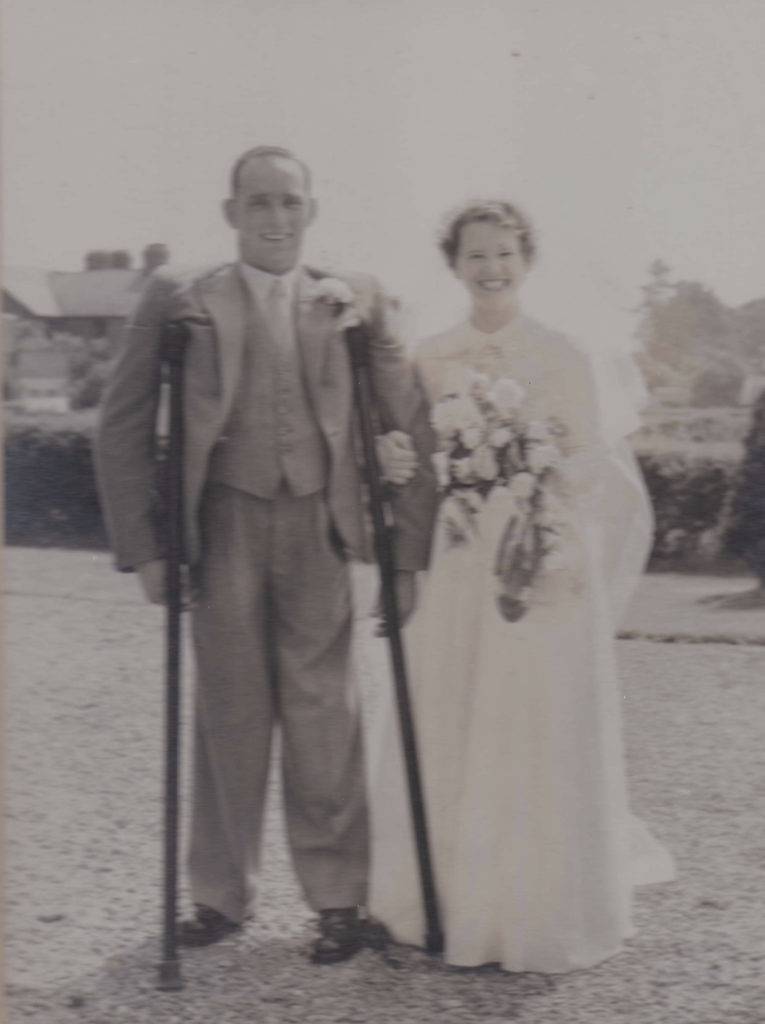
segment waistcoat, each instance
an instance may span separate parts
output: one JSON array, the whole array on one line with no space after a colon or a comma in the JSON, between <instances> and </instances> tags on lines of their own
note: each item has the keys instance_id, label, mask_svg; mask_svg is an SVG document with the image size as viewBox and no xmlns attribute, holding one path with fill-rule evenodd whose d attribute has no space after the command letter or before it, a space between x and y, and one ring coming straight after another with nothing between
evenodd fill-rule
<instances>
[{"instance_id":1,"label":"waistcoat","mask_svg":"<svg viewBox=\"0 0 765 1024\"><path fill-rule=\"evenodd\" d=\"M239 382L227 427L213 451L208 478L265 499L273 499L283 488L295 496L305 496L322 490L326 485L328 473L328 454L326 444L312 409L306 387L298 343L286 352L275 343L265 318L254 315L253 301L248 294L247 328Z\"/></svg>"}]
</instances>

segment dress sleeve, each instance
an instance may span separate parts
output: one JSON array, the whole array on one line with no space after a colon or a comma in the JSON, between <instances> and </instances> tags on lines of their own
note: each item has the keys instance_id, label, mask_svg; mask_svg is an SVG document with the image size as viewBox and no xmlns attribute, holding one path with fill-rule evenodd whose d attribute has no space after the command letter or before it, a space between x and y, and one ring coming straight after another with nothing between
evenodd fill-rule
<instances>
[{"instance_id":1,"label":"dress sleeve","mask_svg":"<svg viewBox=\"0 0 765 1024\"><path fill-rule=\"evenodd\" d=\"M626 438L628 431L634 429L637 413L630 420L623 414L620 425L604 414L604 405L617 403L617 395L611 392L613 381L600 375L592 359L585 352L575 351L574 358L567 362L562 415L570 431L565 441L564 475L575 501L598 537L599 569L610 597L609 612L616 630L641 576L651 548L653 528L653 515L649 497L639 468Z\"/></svg>"},{"instance_id":2,"label":"dress sleeve","mask_svg":"<svg viewBox=\"0 0 765 1024\"><path fill-rule=\"evenodd\" d=\"M443 397L444 389L445 363L431 352L428 343L423 343L416 351L414 355L414 363L417 376L422 392L426 395L428 402L431 407Z\"/></svg>"},{"instance_id":3,"label":"dress sleeve","mask_svg":"<svg viewBox=\"0 0 765 1024\"><path fill-rule=\"evenodd\" d=\"M390 502L394 520L393 543L396 569L417 572L427 567L437 502L437 489L431 458L434 448L434 440L429 420L429 405L414 368L389 322L381 290L373 281L373 298L368 319L372 368L382 431L400 430L410 435L418 458L418 468L410 482L392 489Z\"/></svg>"},{"instance_id":4,"label":"dress sleeve","mask_svg":"<svg viewBox=\"0 0 765 1024\"><path fill-rule=\"evenodd\" d=\"M586 500L588 505L599 499L607 453L607 447L600 427L596 383L592 365L586 354L571 346L559 362L552 384L560 399L551 404L558 410L557 414L566 430L560 444L565 457L563 473L566 481L578 497Z\"/></svg>"}]
</instances>

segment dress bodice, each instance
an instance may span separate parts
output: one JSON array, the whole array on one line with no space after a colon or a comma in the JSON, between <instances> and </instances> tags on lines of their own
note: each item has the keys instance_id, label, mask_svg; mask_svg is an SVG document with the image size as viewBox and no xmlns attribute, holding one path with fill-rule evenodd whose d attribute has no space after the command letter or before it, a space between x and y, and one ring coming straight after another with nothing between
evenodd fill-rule
<instances>
[{"instance_id":1,"label":"dress bodice","mask_svg":"<svg viewBox=\"0 0 765 1024\"><path fill-rule=\"evenodd\" d=\"M421 379L432 404L457 388L457 381L469 371L486 374L493 380L505 377L514 379L524 389L525 395L520 410L525 419L555 417L567 426L570 449L591 448L599 443L594 383L588 359L576 345L563 335L547 328L524 315L518 315L500 330L492 333L482 332L468 321L423 342L415 356Z\"/></svg>"}]
</instances>

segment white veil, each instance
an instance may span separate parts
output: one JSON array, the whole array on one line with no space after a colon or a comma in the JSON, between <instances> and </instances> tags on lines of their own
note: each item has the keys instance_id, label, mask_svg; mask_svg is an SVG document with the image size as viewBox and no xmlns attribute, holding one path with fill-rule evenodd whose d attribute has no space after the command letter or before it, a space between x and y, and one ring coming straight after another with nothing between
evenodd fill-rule
<instances>
[{"instance_id":1,"label":"white veil","mask_svg":"<svg viewBox=\"0 0 765 1024\"><path fill-rule=\"evenodd\" d=\"M604 268L593 263L573 265L546 253L522 287L521 301L524 311L544 324L565 334L588 358L597 406L601 449L605 459L602 500L597 503L602 565L614 631L618 628L642 574L651 549L654 523L651 502L629 439L640 426L649 396L635 358L636 295L622 285Z\"/></svg>"},{"instance_id":2,"label":"white veil","mask_svg":"<svg viewBox=\"0 0 765 1024\"><path fill-rule=\"evenodd\" d=\"M629 439L640 426L648 400L648 393L635 359L636 298L618 284L603 268L589 264L572 273L567 267L565 283L555 279L555 275L530 275L524 297L525 308L545 323L562 331L588 356L594 381L602 446L605 452L604 499L599 508L604 576L610 593L612 622L615 630L620 623L645 567L652 545L654 519L649 496Z\"/></svg>"}]
</instances>

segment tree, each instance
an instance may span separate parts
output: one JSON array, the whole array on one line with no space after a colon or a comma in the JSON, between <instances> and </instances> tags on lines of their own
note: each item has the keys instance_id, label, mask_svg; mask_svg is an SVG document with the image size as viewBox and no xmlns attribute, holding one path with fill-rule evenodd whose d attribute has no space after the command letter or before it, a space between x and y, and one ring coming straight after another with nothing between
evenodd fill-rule
<instances>
[{"instance_id":1,"label":"tree","mask_svg":"<svg viewBox=\"0 0 765 1024\"><path fill-rule=\"evenodd\" d=\"M729 553L744 560L759 580L761 588L765 588L765 391L754 403L749 432L745 441L745 453L741 464L728 515L728 522L724 534L723 543Z\"/></svg>"},{"instance_id":2,"label":"tree","mask_svg":"<svg viewBox=\"0 0 765 1024\"><path fill-rule=\"evenodd\" d=\"M704 284L693 281L672 281L668 265L656 259L650 266L648 283L643 286L637 333L643 349L639 359L649 387L656 388L680 380L690 387L690 402L698 406L731 405L736 403L744 376L751 365L743 343L744 336L737 311L730 309Z\"/></svg>"},{"instance_id":3,"label":"tree","mask_svg":"<svg viewBox=\"0 0 765 1024\"><path fill-rule=\"evenodd\" d=\"M739 336L739 349L753 367L760 369L765 368L765 298L761 298L752 301L740 307L736 311L737 328Z\"/></svg>"},{"instance_id":4,"label":"tree","mask_svg":"<svg viewBox=\"0 0 765 1024\"><path fill-rule=\"evenodd\" d=\"M721 364L715 367L709 367L701 370L694 378L691 389L690 404L697 407L722 407L735 405L741 392L744 378L744 374L737 366Z\"/></svg>"}]
</instances>

